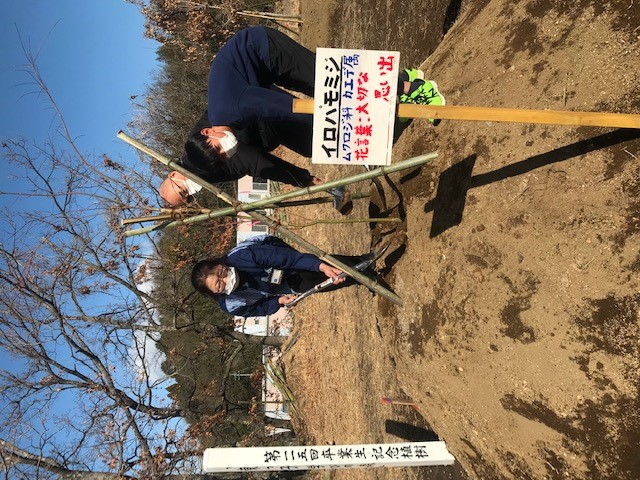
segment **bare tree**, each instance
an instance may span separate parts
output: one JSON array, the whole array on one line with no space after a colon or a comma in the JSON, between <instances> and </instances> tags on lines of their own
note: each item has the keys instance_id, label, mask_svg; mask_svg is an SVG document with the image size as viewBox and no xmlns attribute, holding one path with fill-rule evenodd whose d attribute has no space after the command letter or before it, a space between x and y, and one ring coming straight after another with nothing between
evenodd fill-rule
<instances>
[{"instance_id":1,"label":"bare tree","mask_svg":"<svg viewBox=\"0 0 640 480\"><path fill-rule=\"evenodd\" d=\"M146 346L135 335L140 326L157 325L152 288L143 288L147 269L159 256L152 238L127 243L117 232L120 212L149 213L151 203L148 172L144 168L128 169L109 158L88 159L80 152L38 71L33 58L28 55L29 64L25 70L51 103L57 118L50 138L44 145L30 144L24 139L6 139L2 145L3 155L23 185L28 185L28 192L2 192L17 199L3 211L4 228L0 252L0 347L16 360L0 372L0 393L2 400L2 460L11 477L48 478L43 470L68 478L71 472L99 472L116 477L154 478L197 469L198 444L184 434L180 410L161 391L163 379L154 379L147 360Z\"/></svg>"},{"instance_id":2,"label":"bare tree","mask_svg":"<svg viewBox=\"0 0 640 480\"><path fill-rule=\"evenodd\" d=\"M202 447L183 422L184 413L164 391L171 379L158 375L150 361L149 345L143 338L167 329L220 328L196 321L177 309L173 325L161 324L157 310L173 300L156 294L152 271L161 268L161 254L153 236L124 241L119 224L122 215L137 216L150 214L156 201L150 170L141 163L131 169L105 156L90 159L81 153L38 70L34 58L27 52L28 65L25 70L41 93L48 99L56 115L50 139L40 146L23 139L5 139L1 145L2 155L22 187L16 192L0 192L6 198L15 199L2 210L3 228L0 246L0 350L13 359L0 370L0 459L7 478L203 478L198 472ZM224 415L217 415L215 421L224 422Z\"/></svg>"},{"instance_id":3,"label":"bare tree","mask_svg":"<svg viewBox=\"0 0 640 480\"><path fill-rule=\"evenodd\" d=\"M145 36L154 39L163 44L174 44L183 51L187 62L197 62L210 60L212 46L216 51L228 37L245 24L235 14L244 4L244 0L224 0L215 2L174 0L125 0L138 7L145 20Z\"/></svg>"}]
</instances>

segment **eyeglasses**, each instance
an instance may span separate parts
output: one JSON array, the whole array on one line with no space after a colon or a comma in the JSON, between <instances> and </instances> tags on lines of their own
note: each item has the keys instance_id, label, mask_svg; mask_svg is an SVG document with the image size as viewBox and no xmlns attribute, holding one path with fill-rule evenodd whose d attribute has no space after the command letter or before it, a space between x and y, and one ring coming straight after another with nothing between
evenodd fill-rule
<instances>
[{"instance_id":1,"label":"eyeglasses","mask_svg":"<svg viewBox=\"0 0 640 480\"><path fill-rule=\"evenodd\" d=\"M223 265L217 265L211 269L207 275L205 282L206 285L212 293L218 294L224 292L226 285L226 281L228 272L228 268Z\"/></svg>"}]
</instances>

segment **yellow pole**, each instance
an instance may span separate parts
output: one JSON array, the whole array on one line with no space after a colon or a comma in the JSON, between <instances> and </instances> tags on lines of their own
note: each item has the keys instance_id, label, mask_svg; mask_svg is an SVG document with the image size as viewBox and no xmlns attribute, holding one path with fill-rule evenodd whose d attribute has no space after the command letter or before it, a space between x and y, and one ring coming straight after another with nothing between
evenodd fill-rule
<instances>
[{"instance_id":1,"label":"yellow pole","mask_svg":"<svg viewBox=\"0 0 640 480\"><path fill-rule=\"evenodd\" d=\"M458 120L550 124L581 126L590 126L628 128L640 129L640 115L632 114L596 112L564 111L480 107L458 106L437 106L406 104L399 104L398 109L398 116L405 118L428 118ZM294 99L293 108L294 113L313 113L313 99Z\"/></svg>"}]
</instances>

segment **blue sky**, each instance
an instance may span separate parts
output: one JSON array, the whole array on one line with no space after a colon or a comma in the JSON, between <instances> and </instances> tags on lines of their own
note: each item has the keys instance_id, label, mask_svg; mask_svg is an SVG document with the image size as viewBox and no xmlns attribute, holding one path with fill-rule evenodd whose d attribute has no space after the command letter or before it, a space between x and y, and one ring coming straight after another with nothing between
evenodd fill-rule
<instances>
[{"instance_id":1,"label":"blue sky","mask_svg":"<svg viewBox=\"0 0 640 480\"><path fill-rule=\"evenodd\" d=\"M133 114L132 95L142 96L157 69L156 54L159 44L144 37L144 18L134 6L122 0L0 0L0 113L0 139L23 137L31 144L42 144L49 136L54 120L54 113L47 99L37 94L38 88L20 67L27 63L20 40L33 55L37 54L37 64L44 80L57 103L80 150L91 157L105 153L120 162L124 161L134 165L139 161L135 149L115 137L120 128L126 131ZM3 164L0 173L0 192L17 192L26 190L28 186L14 179L10 170ZM25 208L26 203L10 195L0 195L0 207ZM0 364L6 366L9 361L4 352L0 351Z\"/></svg>"},{"instance_id":2,"label":"blue sky","mask_svg":"<svg viewBox=\"0 0 640 480\"><path fill-rule=\"evenodd\" d=\"M37 57L37 63L45 82L51 91L83 153L99 155L105 152L117 160L137 161L136 155L131 147L115 137L119 129L126 130L133 113L130 95L142 95L156 68L156 51L159 44L143 37L144 19L136 7L121 0L0 0L0 112L0 138L23 136L36 142L46 138L54 115L47 101L33 93L37 90L25 73L18 70L25 61L18 33L23 42ZM0 176L0 191L5 190L8 183L7 169Z\"/></svg>"}]
</instances>

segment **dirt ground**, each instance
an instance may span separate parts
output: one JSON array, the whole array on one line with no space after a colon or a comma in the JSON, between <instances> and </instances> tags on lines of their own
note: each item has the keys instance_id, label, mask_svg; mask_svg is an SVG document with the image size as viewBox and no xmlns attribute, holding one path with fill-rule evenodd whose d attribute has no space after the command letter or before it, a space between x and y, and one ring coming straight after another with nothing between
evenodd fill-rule
<instances>
[{"instance_id":1,"label":"dirt ground","mask_svg":"<svg viewBox=\"0 0 640 480\"><path fill-rule=\"evenodd\" d=\"M381 180L385 195L357 201L352 217L380 216L401 218L401 225L359 223L309 226L301 234L330 252L358 254L395 231L406 233L406 241L378 262L380 277L405 301L402 309L360 286L310 298L295 308L298 341L284 358L289 382L298 399L297 432L317 444L417 440L438 435L458 461L453 467L332 471L332 479L363 479L640 478L639 332L640 328L640 130L481 122L443 121L436 129L425 121L414 121L394 148L394 161L436 150L440 157L428 166ZM400 50L402 65L421 65L438 84L450 105L640 113L640 3L636 0L504 0L448 1L301 0L301 42L310 48L326 46ZM328 208L291 211L291 222L339 215ZM331 166L312 166L315 175L328 179L362 171ZM382 396L413 400L418 408L382 405ZM369 192L370 184L360 184L352 189Z\"/></svg>"}]
</instances>

